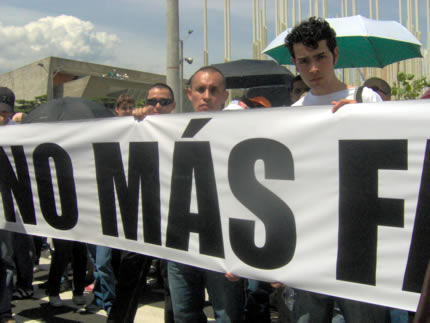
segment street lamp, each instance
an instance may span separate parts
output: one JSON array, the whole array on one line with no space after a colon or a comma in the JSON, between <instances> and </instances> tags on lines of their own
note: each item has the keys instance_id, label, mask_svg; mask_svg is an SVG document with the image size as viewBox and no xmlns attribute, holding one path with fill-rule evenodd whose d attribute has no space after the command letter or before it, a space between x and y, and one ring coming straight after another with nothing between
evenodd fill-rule
<instances>
[{"instance_id":1,"label":"street lamp","mask_svg":"<svg viewBox=\"0 0 430 323\"><path fill-rule=\"evenodd\" d=\"M179 78L180 82L179 99L178 97L179 105L179 112L184 112L183 109L183 91L184 87L183 82L183 71L184 61L188 63L188 64L192 64L193 62L193 58L189 57L183 57L183 44L193 32L194 31L190 29L187 33L185 40L180 40L179 43L179 56L180 54L179 61L180 68L179 71L180 73Z\"/></svg>"}]
</instances>

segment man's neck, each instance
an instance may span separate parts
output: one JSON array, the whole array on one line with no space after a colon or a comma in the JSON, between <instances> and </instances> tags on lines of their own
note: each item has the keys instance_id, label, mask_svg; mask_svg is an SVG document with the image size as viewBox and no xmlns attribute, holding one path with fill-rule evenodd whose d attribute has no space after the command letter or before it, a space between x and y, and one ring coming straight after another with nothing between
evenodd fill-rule
<instances>
[{"instance_id":1,"label":"man's neck","mask_svg":"<svg viewBox=\"0 0 430 323\"><path fill-rule=\"evenodd\" d=\"M347 85L346 84L342 82L334 76L333 80L331 83L326 86L319 88L312 88L311 91L312 94L318 96L326 95L347 89Z\"/></svg>"}]
</instances>

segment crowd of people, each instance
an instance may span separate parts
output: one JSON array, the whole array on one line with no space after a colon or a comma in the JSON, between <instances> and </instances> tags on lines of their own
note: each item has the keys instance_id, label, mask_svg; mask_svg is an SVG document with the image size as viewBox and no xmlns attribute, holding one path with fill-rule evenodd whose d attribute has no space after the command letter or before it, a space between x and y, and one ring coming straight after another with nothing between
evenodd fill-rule
<instances>
[{"instance_id":1,"label":"crowd of people","mask_svg":"<svg viewBox=\"0 0 430 323\"><path fill-rule=\"evenodd\" d=\"M205 298L206 289L217 322L270 322L271 293L280 296L283 301L279 302L289 314L282 319L286 322L331 322L339 311L346 322L390 322L390 310L386 307L293 289L276 282L271 284L242 278L229 272L221 273L175 262L158 259L160 275L165 294L165 322L189 323L208 321L202 309L207 305ZM53 249L47 288L50 305L54 307L63 306L60 294L61 281L67 265L71 260L73 271L73 302L83 307L84 311L96 312L100 310L106 311L108 322L134 322L139 302L139 296L145 288L153 257L127 251L122 251L100 245L88 245L82 242L52 239ZM359 102L379 102L391 99L391 88L383 79L373 78L367 80L359 90L344 83L337 78L334 70L339 54L334 31L323 19L313 17L296 26L288 35L285 41L299 75L293 79L289 87L292 106L331 105L333 113L344 105ZM18 299L31 298L33 294L33 270L44 239L23 234L0 230L0 322L13 322L11 307L12 298ZM187 95L195 112L271 107L270 99L263 97L244 97L225 107L228 96L225 79L222 73L214 67L206 66L197 70L190 78ZM147 93L145 107L137 107L133 98L124 94L118 97L114 111L117 116L132 116L139 121L147 116L157 114L168 114L174 111L176 104L172 89L166 84L158 83L151 86ZM9 89L0 87L0 125L16 124L12 119L15 97ZM88 263L94 268L93 302L86 304L83 295L87 282Z\"/></svg>"}]
</instances>

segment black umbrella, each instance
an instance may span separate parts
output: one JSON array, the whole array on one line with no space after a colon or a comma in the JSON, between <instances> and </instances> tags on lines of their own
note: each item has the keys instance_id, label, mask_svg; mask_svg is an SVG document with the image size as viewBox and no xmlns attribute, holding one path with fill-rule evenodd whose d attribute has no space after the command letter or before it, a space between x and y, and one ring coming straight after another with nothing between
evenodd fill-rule
<instances>
[{"instance_id":1,"label":"black umbrella","mask_svg":"<svg viewBox=\"0 0 430 323\"><path fill-rule=\"evenodd\" d=\"M213 64L212 66L220 70L224 75L226 79L226 86L228 89L239 88L249 88L258 86L281 85L289 84L290 80L294 77L292 73L284 67L274 61L264 60L240 59L242 60L238 60L220 64Z\"/></svg>"},{"instance_id":2,"label":"black umbrella","mask_svg":"<svg viewBox=\"0 0 430 323\"><path fill-rule=\"evenodd\" d=\"M113 117L113 113L102 105L93 101L91 101L85 98L66 97L49 101L46 103L39 106L32 111L24 118L23 123L53 122L63 120L74 120L109 117Z\"/></svg>"}]
</instances>

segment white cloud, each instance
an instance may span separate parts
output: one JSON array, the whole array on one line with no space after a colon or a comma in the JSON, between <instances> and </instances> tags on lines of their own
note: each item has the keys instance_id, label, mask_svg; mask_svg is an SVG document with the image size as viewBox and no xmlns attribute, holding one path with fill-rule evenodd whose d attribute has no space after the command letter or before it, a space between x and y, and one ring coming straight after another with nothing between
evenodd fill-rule
<instances>
[{"instance_id":1,"label":"white cloud","mask_svg":"<svg viewBox=\"0 0 430 323\"><path fill-rule=\"evenodd\" d=\"M62 15L54 17L50 16L28 23L23 26L5 26L0 23L0 59L0 63L4 66L16 66L16 64L28 63L32 60L48 56L57 56L83 60L98 61L104 61L110 59L112 50L120 41L119 37L115 34L97 31L92 23L88 21L84 21L72 16Z\"/></svg>"}]
</instances>

